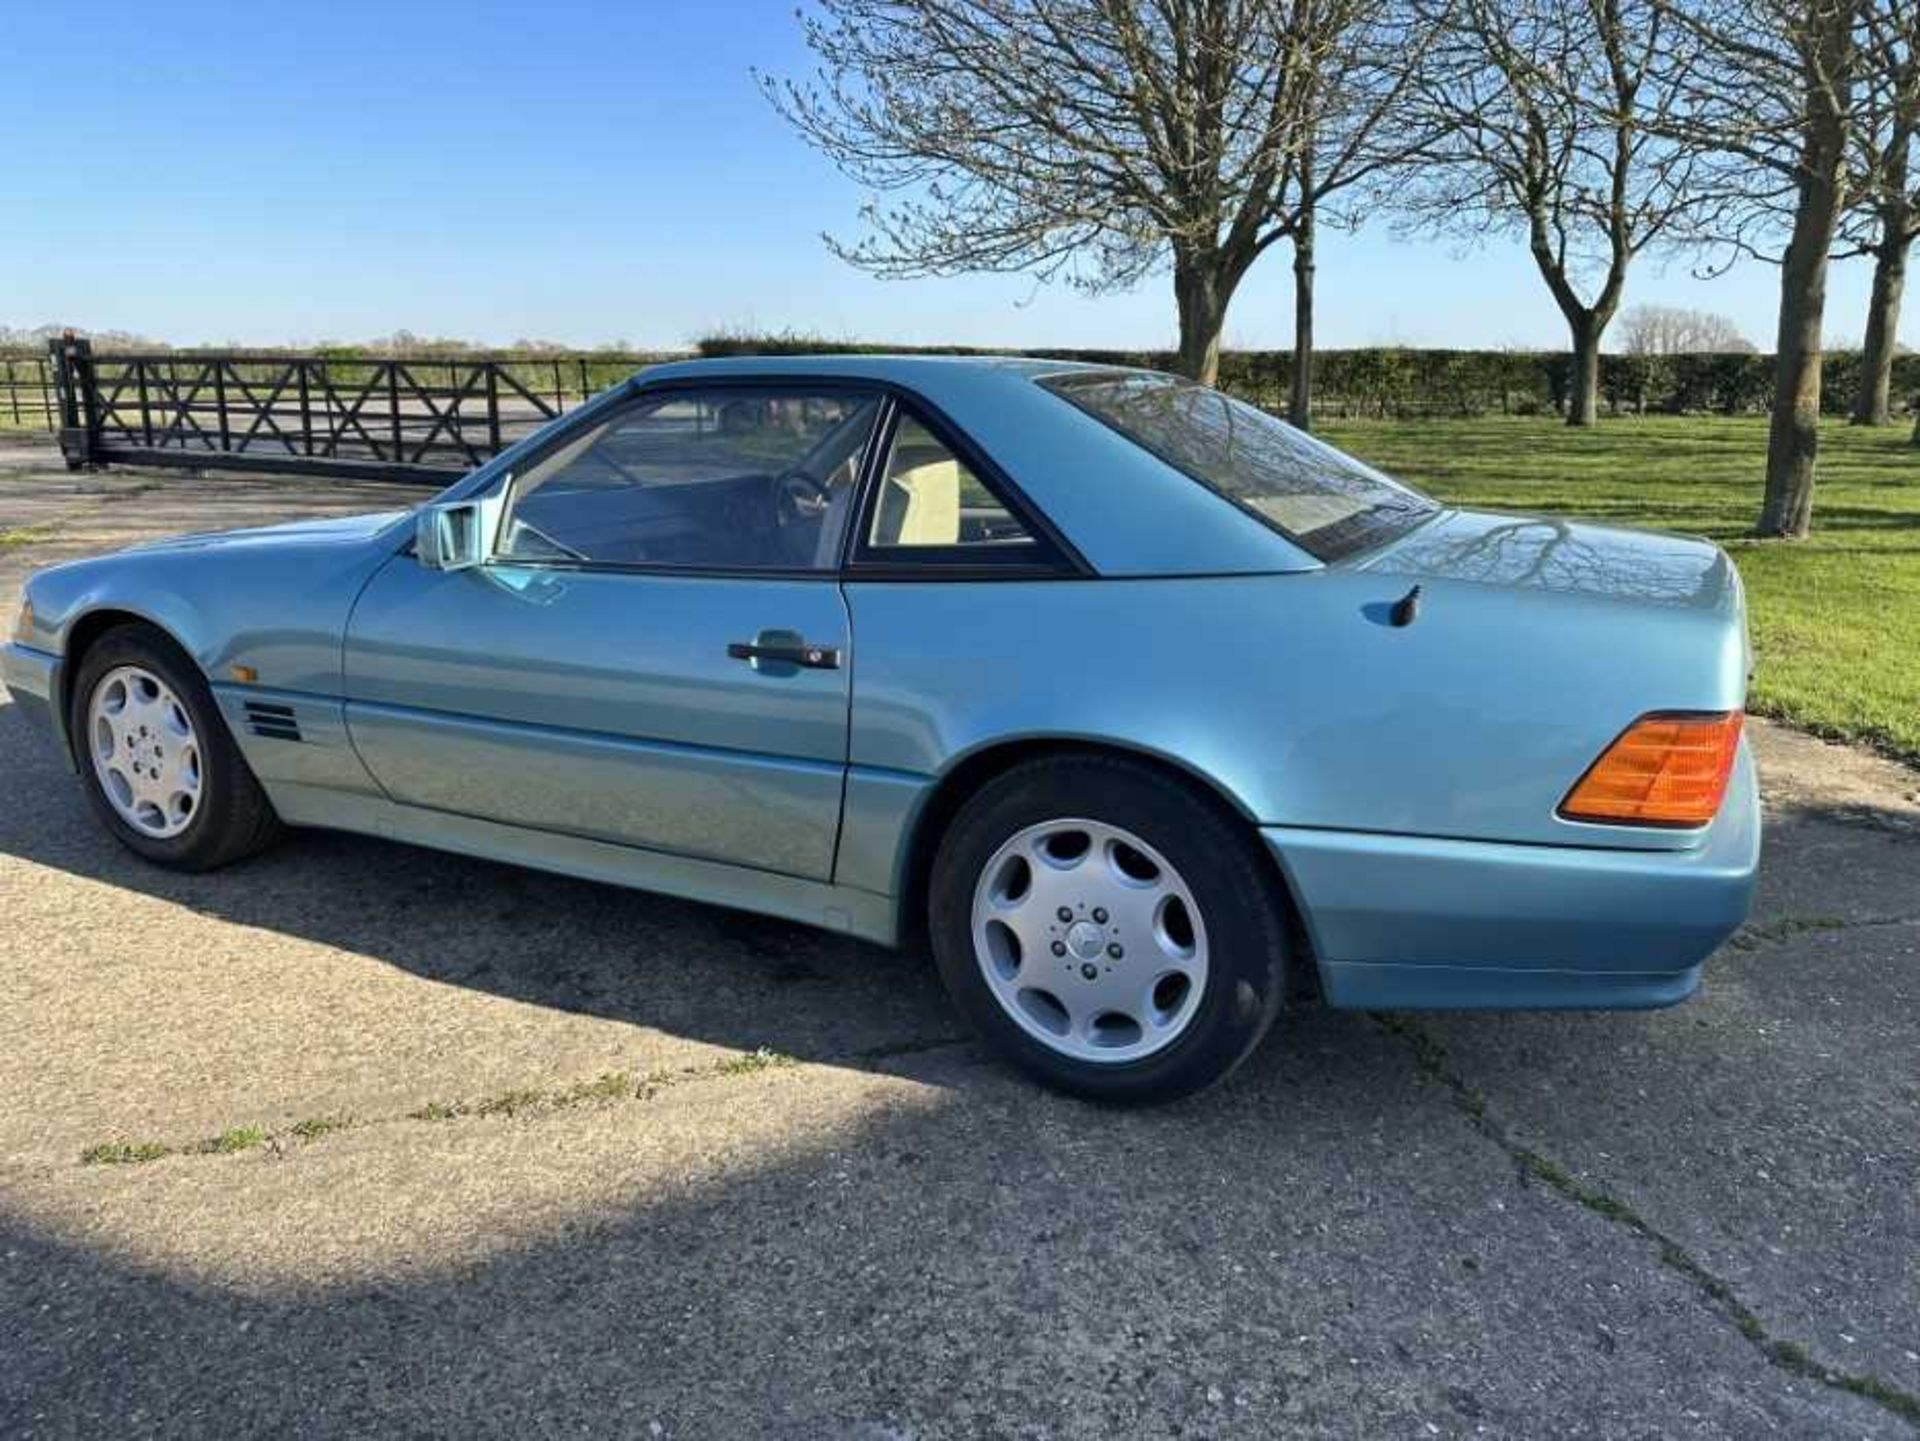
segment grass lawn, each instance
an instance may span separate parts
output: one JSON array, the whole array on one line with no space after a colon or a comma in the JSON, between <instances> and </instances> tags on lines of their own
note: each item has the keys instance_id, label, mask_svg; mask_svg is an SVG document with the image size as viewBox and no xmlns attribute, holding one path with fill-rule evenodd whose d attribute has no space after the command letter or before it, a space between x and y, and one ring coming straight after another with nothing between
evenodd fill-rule
<instances>
[{"instance_id":1,"label":"grass lawn","mask_svg":"<svg viewBox=\"0 0 1920 1441\"><path fill-rule=\"evenodd\" d=\"M1757 662L1749 708L1819 733L1866 743L1920 764L1920 450L1908 445L1910 426L1865 431L1830 421L1823 426L1812 538L1802 543L1760 542L1747 538L1761 500L1766 422L1757 418L1619 418L1582 433L1550 419L1326 423L1325 438L1453 504L1561 515L1708 536L1731 551L1746 581Z\"/></svg>"}]
</instances>

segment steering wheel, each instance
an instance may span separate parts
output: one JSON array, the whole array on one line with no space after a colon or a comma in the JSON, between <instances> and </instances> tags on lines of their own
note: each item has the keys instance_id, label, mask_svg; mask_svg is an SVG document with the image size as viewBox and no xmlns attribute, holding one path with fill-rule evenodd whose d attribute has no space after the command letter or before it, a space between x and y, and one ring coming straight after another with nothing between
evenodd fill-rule
<instances>
[{"instance_id":1,"label":"steering wheel","mask_svg":"<svg viewBox=\"0 0 1920 1441\"><path fill-rule=\"evenodd\" d=\"M782 474L773 484L773 499L776 525L782 528L805 524L817 525L823 522L831 503L831 496L826 486L803 471L793 470Z\"/></svg>"}]
</instances>

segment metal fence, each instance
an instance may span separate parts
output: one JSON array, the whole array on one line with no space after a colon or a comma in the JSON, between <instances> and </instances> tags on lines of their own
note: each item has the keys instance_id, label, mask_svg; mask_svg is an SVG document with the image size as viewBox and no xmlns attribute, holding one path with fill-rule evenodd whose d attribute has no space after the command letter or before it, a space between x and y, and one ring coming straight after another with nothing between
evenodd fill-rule
<instances>
[{"instance_id":1,"label":"metal fence","mask_svg":"<svg viewBox=\"0 0 1920 1441\"><path fill-rule=\"evenodd\" d=\"M52 430L57 426L57 406L53 363L47 355L0 355L0 428Z\"/></svg>"},{"instance_id":2,"label":"metal fence","mask_svg":"<svg viewBox=\"0 0 1920 1441\"><path fill-rule=\"evenodd\" d=\"M329 357L251 352L95 354L86 340L65 339L50 343L60 443L69 467L116 462L397 479L439 484L478 465L554 417L660 357L631 355L543 357Z\"/></svg>"}]
</instances>

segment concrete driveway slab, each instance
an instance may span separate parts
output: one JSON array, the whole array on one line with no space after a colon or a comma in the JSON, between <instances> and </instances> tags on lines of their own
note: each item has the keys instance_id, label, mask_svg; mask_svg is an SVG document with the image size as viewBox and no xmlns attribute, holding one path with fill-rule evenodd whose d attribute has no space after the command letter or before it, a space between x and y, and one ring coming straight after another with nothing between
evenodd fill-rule
<instances>
[{"instance_id":1,"label":"concrete driveway slab","mask_svg":"<svg viewBox=\"0 0 1920 1441\"><path fill-rule=\"evenodd\" d=\"M0 1409L18 1422L93 1430L136 1415L172 1428L518 1432L825 1435L1406 1434L1619 1435L1899 1434L1904 1425L1881 1408L1782 1371L1703 1309L1693 1284L1657 1262L1644 1241L1528 1179L1481 1139L1396 1036L1356 1018L1316 1017L1229 1091L1187 1107L1118 1116L1037 1093L959 1048L881 1073L842 1067L771 1068L535 1119L394 1123L272 1154L172 1158L148 1166L38 1174L18 1187L7 1268L22 1365L0 1384Z\"/></svg>"}]
</instances>

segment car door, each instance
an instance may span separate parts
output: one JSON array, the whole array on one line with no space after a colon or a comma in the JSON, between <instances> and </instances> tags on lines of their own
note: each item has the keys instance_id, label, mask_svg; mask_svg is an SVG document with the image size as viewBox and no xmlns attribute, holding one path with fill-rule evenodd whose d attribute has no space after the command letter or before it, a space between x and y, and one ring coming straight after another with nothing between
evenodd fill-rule
<instances>
[{"instance_id":1,"label":"car door","mask_svg":"<svg viewBox=\"0 0 1920 1441\"><path fill-rule=\"evenodd\" d=\"M882 403L878 395L835 385L730 383L655 389L560 434L508 481L490 559L467 570L440 571L403 552L378 571L354 608L344 647L348 722L355 748L396 802L816 879L831 876L847 754L849 619L837 578L843 532Z\"/></svg>"}]
</instances>

